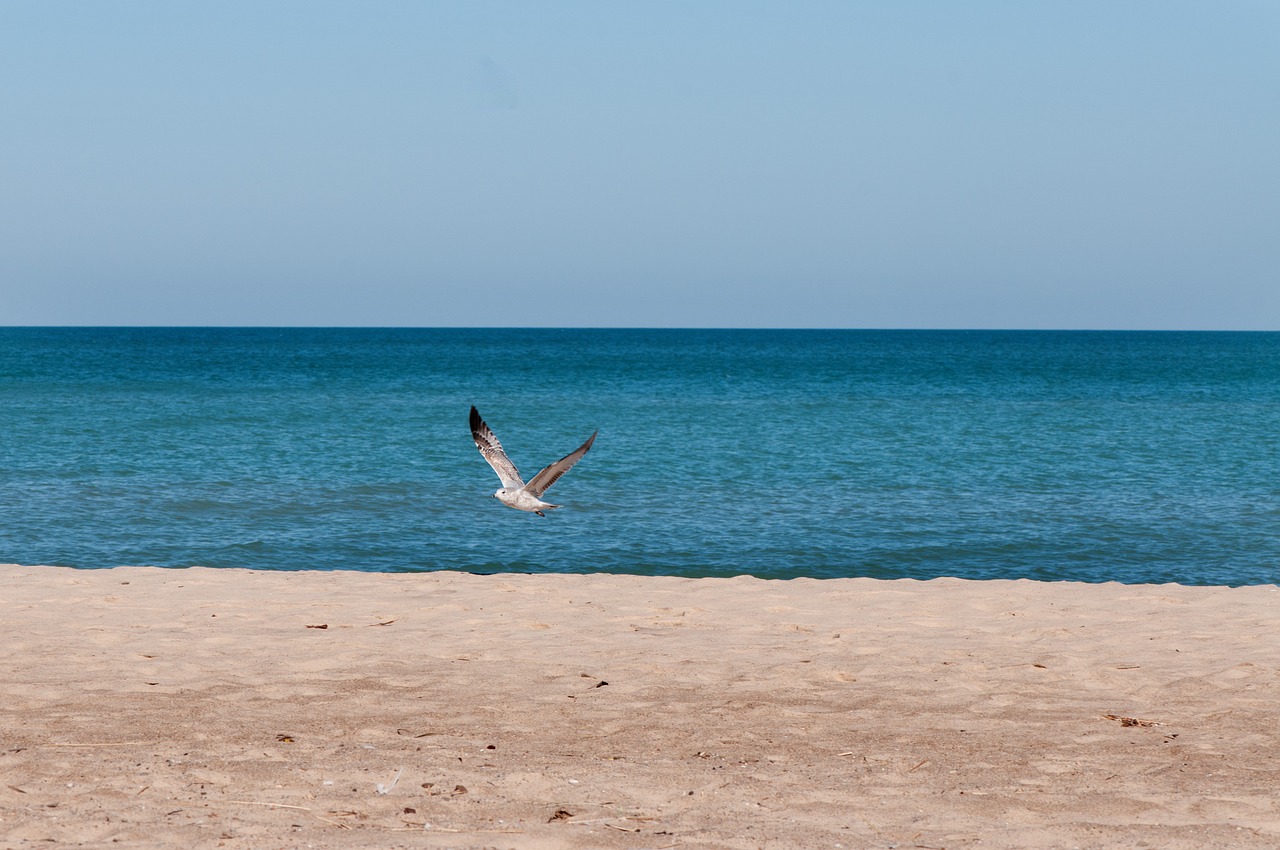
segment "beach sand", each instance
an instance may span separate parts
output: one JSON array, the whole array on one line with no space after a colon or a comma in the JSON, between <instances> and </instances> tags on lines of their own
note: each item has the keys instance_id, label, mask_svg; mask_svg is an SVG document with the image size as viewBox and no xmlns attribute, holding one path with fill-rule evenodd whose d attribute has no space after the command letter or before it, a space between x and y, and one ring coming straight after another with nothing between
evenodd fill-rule
<instances>
[{"instance_id":1,"label":"beach sand","mask_svg":"<svg viewBox=\"0 0 1280 850\"><path fill-rule=\"evenodd\" d=\"M61 847L324 848L1280 848L1280 594L1274 586L1240 588L961 581L691 579L593 575L387 574L131 568L102 570L1 566L0 576L0 848Z\"/></svg>"}]
</instances>

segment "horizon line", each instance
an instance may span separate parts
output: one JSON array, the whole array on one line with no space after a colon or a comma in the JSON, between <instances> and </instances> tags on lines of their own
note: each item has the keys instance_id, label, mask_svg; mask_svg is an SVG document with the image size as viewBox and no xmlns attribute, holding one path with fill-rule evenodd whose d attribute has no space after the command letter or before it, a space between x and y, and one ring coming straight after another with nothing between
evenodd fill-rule
<instances>
[{"instance_id":1,"label":"horizon line","mask_svg":"<svg viewBox=\"0 0 1280 850\"><path fill-rule=\"evenodd\" d=\"M1018 327L870 326L859 327L805 326L709 326L581 325L415 325L243 324L0 324L0 329L51 330L67 329L130 330L398 330L571 331L688 331L869 332L975 332L1048 333L1278 333L1280 329L1211 328L1069 327Z\"/></svg>"}]
</instances>

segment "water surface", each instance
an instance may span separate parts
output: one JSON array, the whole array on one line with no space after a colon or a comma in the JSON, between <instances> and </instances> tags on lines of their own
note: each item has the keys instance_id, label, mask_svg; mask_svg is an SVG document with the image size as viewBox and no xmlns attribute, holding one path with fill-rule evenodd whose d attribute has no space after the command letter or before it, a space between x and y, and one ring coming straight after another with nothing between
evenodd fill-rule
<instances>
[{"instance_id":1,"label":"water surface","mask_svg":"<svg viewBox=\"0 0 1280 850\"><path fill-rule=\"evenodd\" d=\"M0 561L92 567L137 564L275 569L607 571L639 574L1016 578L1232 584L1280 582L1280 334L1113 332L0 328ZM593 451L548 494L566 507L544 519L506 509L489 496L499 484L470 441L466 413L477 404L526 478L601 430Z\"/></svg>"}]
</instances>

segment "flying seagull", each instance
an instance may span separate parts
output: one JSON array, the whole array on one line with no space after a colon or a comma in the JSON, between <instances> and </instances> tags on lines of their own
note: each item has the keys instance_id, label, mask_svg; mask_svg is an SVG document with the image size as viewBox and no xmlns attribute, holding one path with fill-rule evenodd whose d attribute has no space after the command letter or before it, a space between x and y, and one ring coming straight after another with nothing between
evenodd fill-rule
<instances>
[{"instance_id":1,"label":"flying seagull","mask_svg":"<svg viewBox=\"0 0 1280 850\"><path fill-rule=\"evenodd\" d=\"M590 449L598 433L594 433L576 450L538 472L528 484L524 483L515 466L506 455L499 441L481 417L477 409L473 405L470 410L470 427L474 441L481 454L498 475L503 486L492 495L508 507L545 516L543 510L561 507L541 500L542 495Z\"/></svg>"}]
</instances>

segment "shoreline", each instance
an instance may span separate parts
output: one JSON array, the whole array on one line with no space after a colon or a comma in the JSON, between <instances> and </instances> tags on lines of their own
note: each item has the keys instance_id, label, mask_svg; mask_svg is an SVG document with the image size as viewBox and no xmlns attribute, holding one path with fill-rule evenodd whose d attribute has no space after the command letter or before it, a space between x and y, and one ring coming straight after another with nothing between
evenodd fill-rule
<instances>
[{"instance_id":1,"label":"shoreline","mask_svg":"<svg viewBox=\"0 0 1280 850\"><path fill-rule=\"evenodd\" d=\"M0 649L6 674L0 686L0 850L43 841L91 846L540 847L1056 847L1060 846L1275 847L1280 835L1280 593L1273 584L1235 587L1027 581L699 578L580 574L386 573L130 567L95 569L0 566Z\"/></svg>"}]
</instances>

